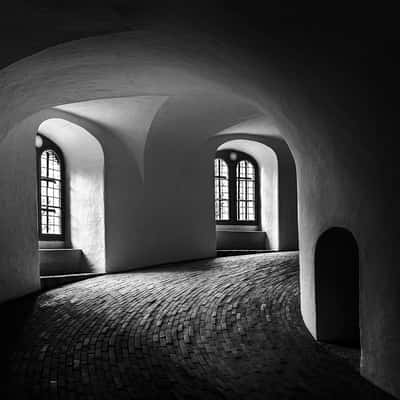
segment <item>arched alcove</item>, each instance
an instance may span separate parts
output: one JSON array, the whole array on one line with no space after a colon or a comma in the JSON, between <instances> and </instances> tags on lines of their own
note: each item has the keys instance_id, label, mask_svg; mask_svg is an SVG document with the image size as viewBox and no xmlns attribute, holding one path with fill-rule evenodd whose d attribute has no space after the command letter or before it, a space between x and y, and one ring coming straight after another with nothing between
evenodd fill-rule
<instances>
[{"instance_id":1,"label":"arched alcove","mask_svg":"<svg viewBox=\"0 0 400 400\"><path fill-rule=\"evenodd\" d=\"M278 160L275 152L269 147L264 144L254 140L244 139L236 139L226 141L217 148L217 151L228 150L239 151L249 155L256 161L259 169L259 185L256 186L258 192L256 196L259 200L259 222L257 226L237 225L217 225L217 249L219 243L224 248L233 248L241 243L246 246L246 244L260 249L275 250L279 248L278 194ZM254 237L253 240L245 239L247 237ZM262 248L260 242L265 242ZM246 247L240 247L239 249L246 249ZM264 240L260 240L260 235Z\"/></svg>"},{"instance_id":2,"label":"arched alcove","mask_svg":"<svg viewBox=\"0 0 400 400\"><path fill-rule=\"evenodd\" d=\"M82 255L77 265L72 262L62 262L62 256L69 260L68 256L60 254L62 268L64 264L69 268L58 273L95 272L105 272L105 244L104 209L104 157L102 147L95 137L85 129L78 125L61 118L51 118L42 122L38 128L38 132L54 142L62 149L65 161L66 189L66 216L65 247L80 250ZM41 244L42 248L49 248L47 244ZM45 274L51 274L50 270Z\"/></svg>"},{"instance_id":3,"label":"arched alcove","mask_svg":"<svg viewBox=\"0 0 400 400\"><path fill-rule=\"evenodd\" d=\"M354 346L360 346L359 317L359 264L357 243L351 232L341 227L333 227L324 232L317 241L315 252L315 272L317 339L321 341Z\"/></svg>"},{"instance_id":4,"label":"arched alcove","mask_svg":"<svg viewBox=\"0 0 400 400\"><path fill-rule=\"evenodd\" d=\"M261 169L261 191L265 194L261 200L261 229L267 233L270 243L269 250L290 251L299 249L298 207L296 163L291 149L288 144L279 134L279 129L266 115L258 118L253 118L219 132L209 140L210 150L214 156L216 151L225 149L233 146L238 150L246 152L256 159Z\"/></svg>"}]
</instances>

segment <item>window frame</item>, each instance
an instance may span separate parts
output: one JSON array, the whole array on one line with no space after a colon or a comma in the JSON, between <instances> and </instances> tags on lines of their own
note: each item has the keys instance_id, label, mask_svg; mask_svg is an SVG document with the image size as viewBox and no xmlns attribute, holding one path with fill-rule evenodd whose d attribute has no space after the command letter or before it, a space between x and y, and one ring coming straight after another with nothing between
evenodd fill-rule
<instances>
[{"instance_id":1,"label":"window frame","mask_svg":"<svg viewBox=\"0 0 400 400\"><path fill-rule=\"evenodd\" d=\"M230 216L231 210L230 210L229 175L229 169L228 165L225 160L217 157L214 160L214 194L215 214L216 217L217 213L217 202L218 204L218 215L224 214L222 213L223 207L221 203L226 202L227 204L227 215ZM221 162L218 166L219 172L221 169L221 164L222 162L226 168L226 177L221 175L216 175L215 173L216 161ZM222 182L226 181L227 198L223 198L222 193ZM218 188L218 197L217 199L216 192L216 185ZM226 221L225 219L221 221Z\"/></svg>"},{"instance_id":2,"label":"window frame","mask_svg":"<svg viewBox=\"0 0 400 400\"><path fill-rule=\"evenodd\" d=\"M36 147L37 178L37 197L38 223L39 241L65 241L66 235L66 201L65 178L65 162L63 152L53 141L38 133L37 135L42 139L42 144L40 148ZM41 211L42 206L41 201L41 182L42 178L41 171L41 156L47 150L54 151L60 162L60 189L61 199L60 203L61 219L61 234L48 234L42 232Z\"/></svg>"},{"instance_id":3,"label":"window frame","mask_svg":"<svg viewBox=\"0 0 400 400\"><path fill-rule=\"evenodd\" d=\"M214 159L214 164L216 159L222 159L228 165L228 179L229 201L229 219L225 220L215 220L217 225L225 225L260 226L260 191L259 168L257 161L252 157L244 152L233 149L224 149L216 152ZM238 215L237 188L237 166L240 161L248 161L253 165L255 174L255 221L246 221L238 220L237 213ZM234 152L237 156L235 160L230 160L230 154ZM215 188L214 190L214 205L215 203ZM214 188L215 186L215 172L214 174ZM214 211L214 219L215 217L215 209Z\"/></svg>"}]
</instances>

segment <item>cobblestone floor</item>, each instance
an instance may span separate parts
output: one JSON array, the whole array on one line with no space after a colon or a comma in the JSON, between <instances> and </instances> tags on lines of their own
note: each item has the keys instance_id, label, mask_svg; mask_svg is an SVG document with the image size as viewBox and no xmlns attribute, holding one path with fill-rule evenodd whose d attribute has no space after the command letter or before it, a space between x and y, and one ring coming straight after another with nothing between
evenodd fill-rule
<instances>
[{"instance_id":1,"label":"cobblestone floor","mask_svg":"<svg viewBox=\"0 0 400 400\"><path fill-rule=\"evenodd\" d=\"M2 356L3 398L66 399L335 399L341 398L362 399L387 399L391 398L365 381L350 364L314 341L306 330L299 312L298 260L297 253L277 253L223 258L171 265L133 272L103 276L80 282L4 305L0 309L3 324Z\"/></svg>"}]
</instances>

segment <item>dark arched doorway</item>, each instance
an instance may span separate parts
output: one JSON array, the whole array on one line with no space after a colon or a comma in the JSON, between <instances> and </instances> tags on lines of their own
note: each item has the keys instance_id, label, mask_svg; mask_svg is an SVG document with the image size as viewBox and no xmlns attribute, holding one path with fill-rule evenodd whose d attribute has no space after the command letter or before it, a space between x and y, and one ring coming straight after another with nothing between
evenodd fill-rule
<instances>
[{"instance_id":1,"label":"dark arched doorway","mask_svg":"<svg viewBox=\"0 0 400 400\"><path fill-rule=\"evenodd\" d=\"M343 228L333 227L322 234L318 240L315 253L315 268L317 339L321 341L346 345L359 346L360 342L359 321L359 272L358 247L355 239L351 232Z\"/></svg>"}]
</instances>

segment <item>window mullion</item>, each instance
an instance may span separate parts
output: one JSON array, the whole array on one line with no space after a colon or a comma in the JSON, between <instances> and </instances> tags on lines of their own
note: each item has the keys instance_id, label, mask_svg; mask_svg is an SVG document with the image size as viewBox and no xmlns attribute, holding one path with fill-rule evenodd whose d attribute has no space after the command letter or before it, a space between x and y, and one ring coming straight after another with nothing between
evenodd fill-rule
<instances>
[{"instance_id":1,"label":"window mullion","mask_svg":"<svg viewBox=\"0 0 400 400\"><path fill-rule=\"evenodd\" d=\"M229 201L231 211L230 215L230 219L231 223L236 223L238 218L237 217L237 203L236 172L236 163L232 162L229 162L229 191L231 195L230 198L230 203Z\"/></svg>"},{"instance_id":2,"label":"window mullion","mask_svg":"<svg viewBox=\"0 0 400 400\"><path fill-rule=\"evenodd\" d=\"M48 235L49 231L49 211L48 213L49 197L48 195L49 191L49 181L46 180L46 212L45 210L46 216L46 232ZM50 153L46 152L46 178L50 177L49 176L49 154Z\"/></svg>"},{"instance_id":3,"label":"window mullion","mask_svg":"<svg viewBox=\"0 0 400 400\"><path fill-rule=\"evenodd\" d=\"M218 160L218 177L219 175L218 181L218 185L219 199L218 203L219 213L219 219L222 220L222 191L221 166L221 162L222 161Z\"/></svg>"},{"instance_id":4,"label":"window mullion","mask_svg":"<svg viewBox=\"0 0 400 400\"><path fill-rule=\"evenodd\" d=\"M248 201L247 203L248 197L248 183L247 179L248 175L248 165L246 161L245 163L245 180L244 184L245 188L245 220L248 221Z\"/></svg>"}]
</instances>

